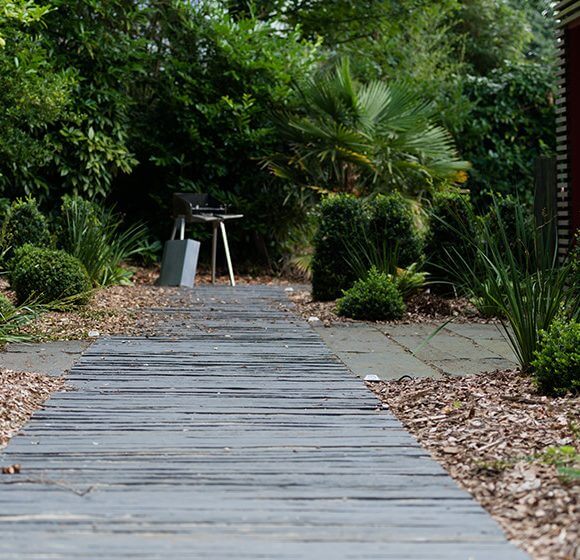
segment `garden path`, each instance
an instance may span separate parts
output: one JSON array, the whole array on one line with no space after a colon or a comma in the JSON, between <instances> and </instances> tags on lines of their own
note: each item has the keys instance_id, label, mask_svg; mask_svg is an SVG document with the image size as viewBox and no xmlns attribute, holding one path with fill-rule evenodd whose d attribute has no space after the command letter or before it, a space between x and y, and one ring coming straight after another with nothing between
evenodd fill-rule
<instances>
[{"instance_id":1,"label":"garden path","mask_svg":"<svg viewBox=\"0 0 580 560\"><path fill-rule=\"evenodd\" d=\"M0 476L0 557L4 559L229 559L371 559L520 560L528 557L508 541L487 513L452 481L363 384L328 349L313 329L278 305L284 298L283 287L209 287L192 290L190 307L170 310L164 333L154 338L110 338L97 341L70 372L69 381L74 390L55 395L2 454L1 464L21 463L22 474Z\"/></svg>"}]
</instances>

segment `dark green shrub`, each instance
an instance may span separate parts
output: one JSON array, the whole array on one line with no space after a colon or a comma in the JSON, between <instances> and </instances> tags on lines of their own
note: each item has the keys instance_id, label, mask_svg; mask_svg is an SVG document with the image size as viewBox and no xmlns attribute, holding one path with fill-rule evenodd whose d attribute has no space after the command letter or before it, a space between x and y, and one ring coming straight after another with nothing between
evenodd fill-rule
<instances>
[{"instance_id":1,"label":"dark green shrub","mask_svg":"<svg viewBox=\"0 0 580 560\"><path fill-rule=\"evenodd\" d=\"M84 304L89 300L91 286L89 278L85 268L79 260L63 251L42 248L26 245L15 251L14 257L10 262L10 282L20 303L33 299L40 303L51 303L66 300L71 303L78 304Z\"/></svg>"},{"instance_id":2,"label":"dark green shrub","mask_svg":"<svg viewBox=\"0 0 580 560\"><path fill-rule=\"evenodd\" d=\"M14 313L16 307L12 303L7 297L0 293L0 321L2 321Z\"/></svg>"},{"instance_id":3,"label":"dark green shrub","mask_svg":"<svg viewBox=\"0 0 580 560\"><path fill-rule=\"evenodd\" d=\"M363 205L359 199L349 195L333 195L323 200L319 209L319 226L314 238L314 253L312 263L312 289L314 299L322 301L333 300L340 296L344 290L349 288L357 278L354 272L346 261L345 241L349 240L354 243L364 235L365 222Z\"/></svg>"},{"instance_id":4,"label":"dark green shrub","mask_svg":"<svg viewBox=\"0 0 580 560\"><path fill-rule=\"evenodd\" d=\"M366 278L357 280L351 288L344 292L344 296L337 301L337 311L339 315L362 320L386 320L402 318L405 309L405 305L393 279L372 267Z\"/></svg>"},{"instance_id":5,"label":"dark green shrub","mask_svg":"<svg viewBox=\"0 0 580 560\"><path fill-rule=\"evenodd\" d=\"M4 250L9 249L10 256L19 247L29 244L41 247L49 247L52 242L47 219L39 210L35 199L31 198L15 200L9 208L2 226L1 239L1 245Z\"/></svg>"},{"instance_id":6,"label":"dark green shrub","mask_svg":"<svg viewBox=\"0 0 580 560\"><path fill-rule=\"evenodd\" d=\"M430 272L436 280L448 282L454 280L454 276L450 271L450 262L455 252L461 255L468 261L474 261L476 254L473 243L478 233L473 209L468 195L454 191L436 193L433 199L430 210L430 228L427 245L427 256Z\"/></svg>"},{"instance_id":7,"label":"dark green shrub","mask_svg":"<svg viewBox=\"0 0 580 560\"><path fill-rule=\"evenodd\" d=\"M569 392L580 392L580 322L573 319L567 321L560 318L553 321L547 330L540 331L538 349L534 352L535 358L532 362L534 380L539 389L544 393L558 396L562 396Z\"/></svg>"},{"instance_id":8,"label":"dark green shrub","mask_svg":"<svg viewBox=\"0 0 580 560\"><path fill-rule=\"evenodd\" d=\"M367 202L368 212L368 238L375 246L384 245L397 255L397 266L404 268L422 259L424 246L422 237L420 236L414 223L413 215L409 201L397 192L387 195L379 195Z\"/></svg>"},{"instance_id":9,"label":"dark green shrub","mask_svg":"<svg viewBox=\"0 0 580 560\"><path fill-rule=\"evenodd\" d=\"M363 278L372 266L386 273L394 273L397 267L405 267L422 260L423 250L423 242L415 226L410 205L402 195L396 193L387 195L379 195L370 200L356 198L350 195L331 195L320 204L319 226L314 239L314 253L312 265L313 298L319 300L329 300L336 299L358 279Z\"/></svg>"}]
</instances>

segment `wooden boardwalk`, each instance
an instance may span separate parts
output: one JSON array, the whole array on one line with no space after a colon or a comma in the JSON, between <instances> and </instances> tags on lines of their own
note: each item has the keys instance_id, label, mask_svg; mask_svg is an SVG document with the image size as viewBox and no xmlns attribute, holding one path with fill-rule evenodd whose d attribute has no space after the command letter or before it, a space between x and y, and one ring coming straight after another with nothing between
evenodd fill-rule
<instances>
[{"instance_id":1,"label":"wooden boardwalk","mask_svg":"<svg viewBox=\"0 0 580 560\"><path fill-rule=\"evenodd\" d=\"M84 559L324 560L329 559L520 560L528 557L508 542L492 519L456 485L387 411L381 409L373 394L329 352L316 333L304 322L275 307L285 294L277 287L195 288L188 309L178 308L159 338L104 338L92 346L68 377L75 390L55 395L2 454L1 464L21 463L21 475L0 476L0 559Z\"/></svg>"}]
</instances>

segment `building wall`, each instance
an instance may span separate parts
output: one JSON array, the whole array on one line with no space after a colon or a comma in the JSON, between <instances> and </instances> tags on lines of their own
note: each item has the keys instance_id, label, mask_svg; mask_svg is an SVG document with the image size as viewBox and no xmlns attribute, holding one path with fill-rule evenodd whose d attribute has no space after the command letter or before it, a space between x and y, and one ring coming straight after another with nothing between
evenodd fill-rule
<instances>
[{"instance_id":1,"label":"building wall","mask_svg":"<svg viewBox=\"0 0 580 560\"><path fill-rule=\"evenodd\" d=\"M559 248L562 255L566 252L571 240L573 232L580 226L580 0L563 0L556 5L556 17L558 21L559 62L558 75L557 124L558 141L557 154L558 226Z\"/></svg>"}]
</instances>

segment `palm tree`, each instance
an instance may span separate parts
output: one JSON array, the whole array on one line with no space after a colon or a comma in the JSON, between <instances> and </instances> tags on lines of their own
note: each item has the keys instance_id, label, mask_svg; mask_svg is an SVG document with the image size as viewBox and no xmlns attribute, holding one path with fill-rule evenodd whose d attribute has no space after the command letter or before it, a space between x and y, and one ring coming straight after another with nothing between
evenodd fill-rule
<instances>
[{"instance_id":1,"label":"palm tree","mask_svg":"<svg viewBox=\"0 0 580 560\"><path fill-rule=\"evenodd\" d=\"M348 59L343 59L330 71L296 89L301 101L300 110L279 114L276 119L277 128L287 149L267 159L266 163L275 174L301 185L323 191L368 193L378 191L400 190L412 195L430 189L445 180L453 180L459 172L469 168L469 163L459 160L451 135L441 126L434 123L434 106L420 99L407 84L376 81L362 84L353 79Z\"/></svg>"}]
</instances>

